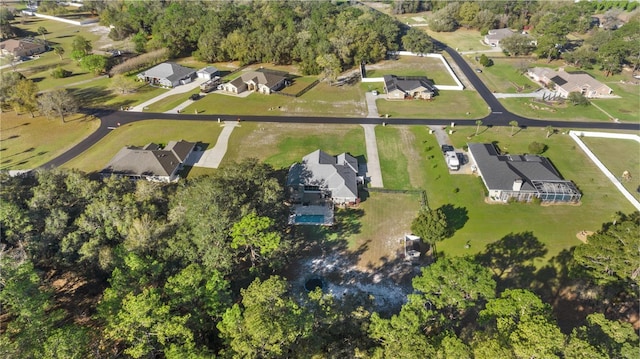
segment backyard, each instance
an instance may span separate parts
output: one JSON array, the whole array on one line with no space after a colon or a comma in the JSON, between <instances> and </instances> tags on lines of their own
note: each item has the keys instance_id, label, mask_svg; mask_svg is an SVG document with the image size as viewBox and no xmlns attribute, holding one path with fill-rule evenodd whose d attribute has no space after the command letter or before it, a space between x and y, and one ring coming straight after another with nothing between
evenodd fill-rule
<instances>
[{"instance_id":1,"label":"backyard","mask_svg":"<svg viewBox=\"0 0 640 359\"><path fill-rule=\"evenodd\" d=\"M366 66L366 78L382 77L385 75L408 76L424 76L437 85L456 85L455 81L449 74L445 66L440 59L431 57L409 56L399 56L395 59L384 60L378 63Z\"/></svg>"}]
</instances>

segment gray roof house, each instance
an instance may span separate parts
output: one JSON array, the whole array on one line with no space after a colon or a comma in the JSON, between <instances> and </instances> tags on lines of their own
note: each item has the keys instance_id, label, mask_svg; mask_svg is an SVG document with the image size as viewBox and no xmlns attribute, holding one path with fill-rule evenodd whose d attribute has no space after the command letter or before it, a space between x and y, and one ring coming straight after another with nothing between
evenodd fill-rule
<instances>
[{"instance_id":1,"label":"gray roof house","mask_svg":"<svg viewBox=\"0 0 640 359\"><path fill-rule=\"evenodd\" d=\"M549 68L537 67L528 69L527 76L533 80L548 86L553 84L556 90L561 97L567 98L570 92L577 92L581 93L588 98L592 98L605 97L612 94L613 90L609 87L585 73L573 73L565 72L562 67L557 72Z\"/></svg>"},{"instance_id":2,"label":"gray roof house","mask_svg":"<svg viewBox=\"0 0 640 359\"><path fill-rule=\"evenodd\" d=\"M287 180L287 185L292 203L304 203L307 195L320 194L336 204L345 205L355 204L359 202L358 191L358 160L346 152L333 157L322 150L317 150L303 157L302 162L294 164L290 168Z\"/></svg>"},{"instance_id":3,"label":"gray roof house","mask_svg":"<svg viewBox=\"0 0 640 359\"><path fill-rule=\"evenodd\" d=\"M433 84L425 77L399 77L392 75L383 75L384 85L384 89L388 99L404 99L408 98L419 99L431 99L436 94L436 90Z\"/></svg>"},{"instance_id":4,"label":"gray roof house","mask_svg":"<svg viewBox=\"0 0 640 359\"><path fill-rule=\"evenodd\" d=\"M469 143L468 147L471 160L476 163L477 169L489 193L489 200L497 202L505 202L512 200L530 202L536 197L544 203L575 203L580 201L581 195L575 185L570 181L564 180L552 164L547 158L535 155L514 155L502 154L493 144Z\"/></svg>"},{"instance_id":5,"label":"gray roof house","mask_svg":"<svg viewBox=\"0 0 640 359\"><path fill-rule=\"evenodd\" d=\"M139 79L153 85L168 87L174 87L183 84L190 83L196 76L196 71L190 68L185 67L172 62L165 62L143 72L137 75L138 79Z\"/></svg>"},{"instance_id":6,"label":"gray roof house","mask_svg":"<svg viewBox=\"0 0 640 359\"><path fill-rule=\"evenodd\" d=\"M195 143L179 140L181 141L171 141L163 148L154 143L150 143L143 147L126 147L120 150L100 173L104 177L113 176L127 177L134 180L141 179L158 182L173 182L179 179L178 173L182 168L185 161L195 148Z\"/></svg>"},{"instance_id":7,"label":"gray roof house","mask_svg":"<svg viewBox=\"0 0 640 359\"><path fill-rule=\"evenodd\" d=\"M258 71L252 71L243 74L239 77L227 83L222 85L222 89L226 91L238 94L247 91L255 91L264 94L270 94L273 92L278 90L284 86L286 79L286 77L274 73Z\"/></svg>"},{"instance_id":8,"label":"gray roof house","mask_svg":"<svg viewBox=\"0 0 640 359\"><path fill-rule=\"evenodd\" d=\"M502 29L493 29L488 31L487 35L485 35L484 40L485 43L493 47L498 47L501 40L517 33L507 28Z\"/></svg>"}]
</instances>

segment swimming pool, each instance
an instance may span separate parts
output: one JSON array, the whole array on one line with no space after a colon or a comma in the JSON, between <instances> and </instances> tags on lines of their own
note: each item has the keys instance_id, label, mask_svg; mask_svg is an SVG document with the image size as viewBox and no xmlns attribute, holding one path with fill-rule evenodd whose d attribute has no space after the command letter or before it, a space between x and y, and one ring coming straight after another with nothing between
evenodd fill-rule
<instances>
[{"instance_id":1,"label":"swimming pool","mask_svg":"<svg viewBox=\"0 0 640 359\"><path fill-rule=\"evenodd\" d=\"M295 215L294 222L294 223L299 224L325 224L325 216L323 215Z\"/></svg>"}]
</instances>

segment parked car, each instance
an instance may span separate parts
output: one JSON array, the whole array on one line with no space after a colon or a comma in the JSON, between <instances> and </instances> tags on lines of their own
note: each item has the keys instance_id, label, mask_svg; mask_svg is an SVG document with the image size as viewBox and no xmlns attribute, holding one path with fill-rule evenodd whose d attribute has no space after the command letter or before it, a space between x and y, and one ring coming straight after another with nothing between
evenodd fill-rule
<instances>
[{"instance_id":1,"label":"parked car","mask_svg":"<svg viewBox=\"0 0 640 359\"><path fill-rule=\"evenodd\" d=\"M479 73L482 73L482 70L478 68L477 69L476 67L475 72Z\"/></svg>"},{"instance_id":2,"label":"parked car","mask_svg":"<svg viewBox=\"0 0 640 359\"><path fill-rule=\"evenodd\" d=\"M455 151L453 146L449 145L442 145L441 148L443 153L454 151Z\"/></svg>"},{"instance_id":3,"label":"parked car","mask_svg":"<svg viewBox=\"0 0 640 359\"><path fill-rule=\"evenodd\" d=\"M194 101L199 99L200 98L200 94L195 93L197 94L192 94L189 98L189 99Z\"/></svg>"}]
</instances>

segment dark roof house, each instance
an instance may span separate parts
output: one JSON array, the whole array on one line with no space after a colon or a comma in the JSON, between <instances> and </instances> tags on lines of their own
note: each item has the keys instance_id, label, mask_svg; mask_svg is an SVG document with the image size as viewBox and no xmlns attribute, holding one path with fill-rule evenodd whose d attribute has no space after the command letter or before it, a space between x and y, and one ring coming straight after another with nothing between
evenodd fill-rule
<instances>
[{"instance_id":1,"label":"dark roof house","mask_svg":"<svg viewBox=\"0 0 640 359\"><path fill-rule=\"evenodd\" d=\"M556 169L547 158L536 155L515 155L503 154L492 144L469 143L468 147L471 159L475 162L478 171L489 193L489 199L493 201L505 202L509 200L530 201L537 198L546 203L559 202L579 202L581 195L573 183L563 179Z\"/></svg>"},{"instance_id":2,"label":"dark roof house","mask_svg":"<svg viewBox=\"0 0 640 359\"><path fill-rule=\"evenodd\" d=\"M109 176L113 175L118 176L127 177L131 179L145 179L150 181L165 182L171 182L175 181L179 178L178 173L182 168L184 163L195 147L195 143L182 141L171 141L163 148L153 142L143 147L126 147L120 150L111 160L104 169L100 172L102 176Z\"/></svg>"},{"instance_id":3,"label":"dark roof house","mask_svg":"<svg viewBox=\"0 0 640 359\"><path fill-rule=\"evenodd\" d=\"M407 98L420 99L431 99L436 94L436 90L433 84L425 77L399 77L392 75L383 75L384 83L384 88L388 99L403 99Z\"/></svg>"},{"instance_id":4,"label":"dark roof house","mask_svg":"<svg viewBox=\"0 0 640 359\"><path fill-rule=\"evenodd\" d=\"M303 201L305 193L325 193L335 204L354 204L358 202L358 160L346 152L336 156L332 156L321 150L317 150L305 156L304 155L302 162L292 165L289 171L287 182L287 186L290 191L293 202L298 202Z\"/></svg>"},{"instance_id":5,"label":"dark roof house","mask_svg":"<svg viewBox=\"0 0 640 359\"><path fill-rule=\"evenodd\" d=\"M32 38L18 39L11 39L1 42L0 43L0 50L3 55L11 54L16 57L21 57L34 55L42 53L46 51L46 45Z\"/></svg>"},{"instance_id":6,"label":"dark roof house","mask_svg":"<svg viewBox=\"0 0 640 359\"><path fill-rule=\"evenodd\" d=\"M192 69L182 66L172 62L165 62L137 75L138 79L142 80L151 84L166 87L174 87L183 84L190 83L196 76L196 71Z\"/></svg>"}]
</instances>

